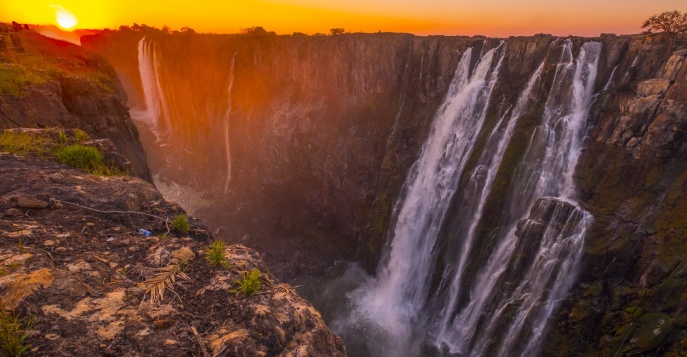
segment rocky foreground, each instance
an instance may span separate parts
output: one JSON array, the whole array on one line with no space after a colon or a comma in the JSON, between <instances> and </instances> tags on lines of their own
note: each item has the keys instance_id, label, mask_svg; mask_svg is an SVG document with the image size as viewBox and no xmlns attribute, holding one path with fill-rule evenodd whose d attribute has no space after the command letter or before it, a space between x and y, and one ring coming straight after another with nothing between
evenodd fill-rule
<instances>
[{"instance_id":1,"label":"rocky foreground","mask_svg":"<svg viewBox=\"0 0 687 357\"><path fill-rule=\"evenodd\" d=\"M170 233L165 220L184 212L177 204L165 200L153 186L143 180L129 176L107 177L90 175L54 162L0 152L0 302L16 316L34 319L35 325L27 332L28 354L56 356L92 356L96 355L143 356L344 356L345 352L341 339L331 333L316 310L288 285L277 283L255 250L238 245L225 248L226 266L215 266L204 258L206 248L213 238L203 225L192 219L188 234ZM231 291L238 288L236 281L253 268L259 269L263 275L258 293L249 296ZM165 286L162 301L150 301L154 294L146 291L156 285L161 274L176 278ZM147 237L136 231L142 228L153 232Z\"/></svg>"}]
</instances>

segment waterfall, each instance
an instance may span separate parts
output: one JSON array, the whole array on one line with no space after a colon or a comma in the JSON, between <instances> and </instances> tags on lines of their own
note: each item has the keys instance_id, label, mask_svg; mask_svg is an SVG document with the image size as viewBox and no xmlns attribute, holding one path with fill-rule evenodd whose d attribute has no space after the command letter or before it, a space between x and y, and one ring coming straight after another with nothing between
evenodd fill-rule
<instances>
[{"instance_id":1,"label":"waterfall","mask_svg":"<svg viewBox=\"0 0 687 357\"><path fill-rule=\"evenodd\" d=\"M378 274L378 279L354 293L353 303L358 306L353 318L357 324L365 323L384 332L384 340L375 348L374 355L407 355L412 348L413 324L418 318L418 313L424 305L430 273L434 266L435 245L438 233L464 167L473 149L485 119L487 106L506 52L506 46L504 42L499 47L487 51L470 73L473 49L469 49L463 54L446 97L435 117L427 140L416 163L407 178L405 200L399 205L396 223L393 229L393 241Z\"/></svg>"},{"instance_id":2,"label":"waterfall","mask_svg":"<svg viewBox=\"0 0 687 357\"><path fill-rule=\"evenodd\" d=\"M169 109L159 76L160 65L157 56L154 43L143 37L138 43L138 64L140 77L142 85L145 104L145 108L136 108L131 110L132 118L147 123L154 134L159 137L160 131L160 121L164 122L166 132L171 130L171 118Z\"/></svg>"},{"instance_id":3,"label":"waterfall","mask_svg":"<svg viewBox=\"0 0 687 357\"><path fill-rule=\"evenodd\" d=\"M475 238L477 227L482 218L486 202L507 147L514 133L517 121L526 111L532 93L539 81L544 67L545 62L542 62L529 80L525 88L519 97L515 107L511 113L507 126L499 137L499 129L503 116L488 138L487 145L481 155L478 163L465 189L466 194L461 206L460 212L466 219L458 231L465 234L458 259L452 273L453 278L448 289L448 295L442 303L442 318L440 325L446 327L462 329L461 325L453 327L450 323L452 314L458 303L466 266L470 258ZM468 338L475 331L471 329L465 329L463 339Z\"/></svg>"},{"instance_id":4,"label":"waterfall","mask_svg":"<svg viewBox=\"0 0 687 357\"><path fill-rule=\"evenodd\" d=\"M229 125L232 107L232 91L234 80L234 67L236 54L235 52L231 59L230 66L230 75L228 88L227 92L227 109L224 116L224 139L226 158L227 174L225 180L224 194L226 195L228 193L229 185L231 178L231 156L229 136Z\"/></svg>"},{"instance_id":5,"label":"waterfall","mask_svg":"<svg viewBox=\"0 0 687 357\"><path fill-rule=\"evenodd\" d=\"M367 339L362 350L374 356L421 356L433 347L438 355L485 356L536 355L549 320L575 280L584 245L584 237L594 218L576 203L573 175L586 129L601 50L601 43L584 43L575 59L571 40L557 47L561 52L547 93L542 93L544 73L551 59L545 58L531 75L512 107L501 111L487 130L484 125L488 107L506 52L505 44L486 52L471 71L477 51L470 48L463 54L445 99L434 118L430 132L418 159L411 169L394 212L395 222L390 231L390 242L385 249L376 278L364 279L363 285L348 295L353 310L343 319L334 322L333 328L344 335L354 333ZM499 199L503 208L495 218L484 215L498 174L518 127L519 119L535 110L534 99L545 97L537 125L524 143L524 152L515 164L510 185ZM479 240L487 238L477 227L487 224L492 243L485 245ZM449 212L456 212L455 225L445 224ZM475 156L470 171L465 169L470 156ZM479 136L485 143L475 153ZM439 243L446 238L448 247Z\"/></svg>"},{"instance_id":6,"label":"waterfall","mask_svg":"<svg viewBox=\"0 0 687 357\"><path fill-rule=\"evenodd\" d=\"M576 268L581 255L586 231L593 219L573 201L575 193L572 175L579 156L593 94L593 89L601 47L600 43L591 42L583 45L575 62L572 56L572 43L566 40L544 109L540 124L533 133L523 159L518 166L509 195L500 199L511 204L503 220L508 224L490 257L480 268L473 286L463 286L462 270L450 277L452 282L446 298L438 298L443 304L436 332L436 343L453 353L464 355L530 355L535 353L545 326L558 301L565 296L575 277ZM470 289L468 303L459 301L460 289Z\"/></svg>"}]
</instances>

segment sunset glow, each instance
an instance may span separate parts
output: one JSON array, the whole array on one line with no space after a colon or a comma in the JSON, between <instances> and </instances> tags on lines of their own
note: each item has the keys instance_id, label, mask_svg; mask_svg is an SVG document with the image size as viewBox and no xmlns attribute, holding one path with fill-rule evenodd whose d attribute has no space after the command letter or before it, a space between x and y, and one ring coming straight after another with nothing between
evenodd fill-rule
<instances>
[{"instance_id":1,"label":"sunset glow","mask_svg":"<svg viewBox=\"0 0 687 357\"><path fill-rule=\"evenodd\" d=\"M566 1L532 0L515 1L505 0L466 1L450 0L381 0L372 2L360 0L255 0L199 1L191 2L183 0L96 0L90 1L64 0L57 6L50 0L3 0L0 4L0 21L6 22L15 21L32 24L58 24L64 28L116 28L120 25L145 24L156 27L169 26L173 29L189 26L199 32L235 33L246 27L259 26L285 35L297 31L311 34L319 32L326 33L333 27L342 27L351 32L375 32L379 31L408 32L423 35L433 34L506 36L545 33L565 36L571 34L593 36L603 33L631 34L641 32L640 24L650 15L670 10L687 11L685 0L612 0L606 1L588 0Z\"/></svg>"},{"instance_id":2,"label":"sunset glow","mask_svg":"<svg viewBox=\"0 0 687 357\"><path fill-rule=\"evenodd\" d=\"M57 24L64 29L71 29L75 27L78 21L74 15L70 12L61 6L57 5L50 5L55 10L56 20Z\"/></svg>"}]
</instances>

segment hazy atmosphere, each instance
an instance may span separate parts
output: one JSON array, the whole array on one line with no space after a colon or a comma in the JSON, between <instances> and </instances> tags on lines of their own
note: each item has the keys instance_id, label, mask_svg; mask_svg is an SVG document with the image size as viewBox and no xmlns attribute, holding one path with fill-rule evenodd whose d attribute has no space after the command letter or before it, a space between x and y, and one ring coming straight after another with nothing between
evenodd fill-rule
<instances>
[{"instance_id":1,"label":"hazy atmosphere","mask_svg":"<svg viewBox=\"0 0 687 357\"><path fill-rule=\"evenodd\" d=\"M90 1L68 0L5 0L0 3L0 21L15 21L33 24L55 24L55 4L74 14L78 21L77 29L115 28L123 24L142 23L158 27L166 25L176 29L187 26L200 32L235 33L244 27L259 26L281 34L287 34L298 31L311 34L319 32L326 33L331 27L341 27L352 32L405 32L423 35L429 34L507 36L546 33L562 36L569 35L594 36L603 33L630 34L641 32L639 27L647 15L675 9L684 10L687 6L684 0L581 0L573 1L527 0L521 1L501 0L471 1L459 0L437 0L417 1L409 0L351 1L339 0L217 1L196 1L174 0L165 1L137 0L96 0Z\"/></svg>"},{"instance_id":2,"label":"hazy atmosphere","mask_svg":"<svg viewBox=\"0 0 687 357\"><path fill-rule=\"evenodd\" d=\"M687 0L374 0L151 1L147 0L0 0L0 356L427 357L620 357L641 356L684 357L687 344Z\"/></svg>"}]
</instances>

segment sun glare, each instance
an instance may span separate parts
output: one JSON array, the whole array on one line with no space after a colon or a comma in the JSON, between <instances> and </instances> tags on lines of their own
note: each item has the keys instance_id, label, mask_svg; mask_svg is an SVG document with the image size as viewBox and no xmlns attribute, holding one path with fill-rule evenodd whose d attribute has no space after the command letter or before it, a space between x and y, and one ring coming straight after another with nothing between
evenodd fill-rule
<instances>
[{"instance_id":1,"label":"sun glare","mask_svg":"<svg viewBox=\"0 0 687 357\"><path fill-rule=\"evenodd\" d=\"M49 5L54 9L56 17L56 21L59 26L64 29L68 30L73 28L78 22L78 21L74 15L63 7L58 5Z\"/></svg>"}]
</instances>

